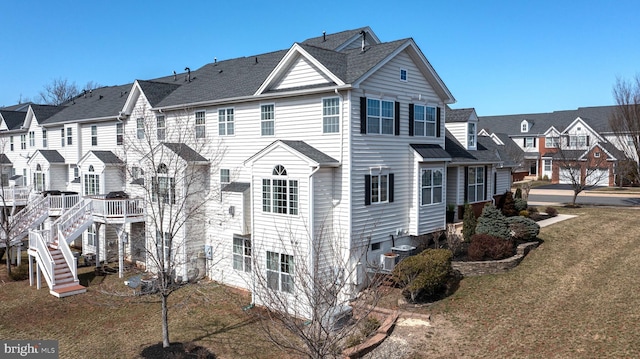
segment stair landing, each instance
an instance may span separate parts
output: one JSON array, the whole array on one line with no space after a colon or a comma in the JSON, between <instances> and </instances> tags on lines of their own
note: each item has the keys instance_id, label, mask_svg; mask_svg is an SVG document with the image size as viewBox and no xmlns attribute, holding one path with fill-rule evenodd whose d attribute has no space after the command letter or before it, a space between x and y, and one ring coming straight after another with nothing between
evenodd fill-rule
<instances>
[{"instance_id":1,"label":"stair landing","mask_svg":"<svg viewBox=\"0 0 640 359\"><path fill-rule=\"evenodd\" d=\"M72 285L66 285L61 287L59 286L54 286L54 289L50 290L50 294L51 294L59 298L61 298L73 295L85 293L87 288L79 284L74 284Z\"/></svg>"}]
</instances>

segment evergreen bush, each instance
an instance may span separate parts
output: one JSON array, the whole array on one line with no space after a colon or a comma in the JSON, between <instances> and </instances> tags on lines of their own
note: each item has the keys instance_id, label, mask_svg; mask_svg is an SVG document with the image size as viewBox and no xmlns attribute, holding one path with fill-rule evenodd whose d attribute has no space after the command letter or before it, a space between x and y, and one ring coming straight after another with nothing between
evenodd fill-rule
<instances>
[{"instance_id":1,"label":"evergreen bush","mask_svg":"<svg viewBox=\"0 0 640 359\"><path fill-rule=\"evenodd\" d=\"M470 241L471 237L475 234L475 230L477 223L475 215L471 206L469 203L464 203L463 226L463 237L464 241Z\"/></svg>"},{"instance_id":2,"label":"evergreen bush","mask_svg":"<svg viewBox=\"0 0 640 359\"><path fill-rule=\"evenodd\" d=\"M448 282L453 273L451 265L452 257L452 251L445 249L427 249L419 254L406 258L396 265L392 273L392 277L396 284L403 288L403 295L412 302L419 302L433 297L445 291Z\"/></svg>"},{"instance_id":3,"label":"evergreen bush","mask_svg":"<svg viewBox=\"0 0 640 359\"><path fill-rule=\"evenodd\" d=\"M521 198L516 198L514 201L514 205L517 211L519 212L527 209L528 205L527 201Z\"/></svg>"},{"instance_id":4,"label":"evergreen bush","mask_svg":"<svg viewBox=\"0 0 640 359\"><path fill-rule=\"evenodd\" d=\"M522 199L522 190L519 186L516 190L514 198L515 197L517 199Z\"/></svg>"},{"instance_id":5,"label":"evergreen bush","mask_svg":"<svg viewBox=\"0 0 640 359\"><path fill-rule=\"evenodd\" d=\"M505 194L502 198L502 207L500 207L502 214L506 216L506 217L517 216L518 212L515 206L515 201L513 197L513 193L509 191L505 193Z\"/></svg>"},{"instance_id":6,"label":"evergreen bush","mask_svg":"<svg viewBox=\"0 0 640 359\"><path fill-rule=\"evenodd\" d=\"M476 234L486 234L503 239L507 239L510 238L510 231L505 217L500 210L499 210L492 204L488 204L483 208L482 215L478 219L477 225L475 230Z\"/></svg>"},{"instance_id":7,"label":"evergreen bush","mask_svg":"<svg viewBox=\"0 0 640 359\"><path fill-rule=\"evenodd\" d=\"M535 239L538 235L540 230L540 226L533 220L525 217L516 216L514 217L510 217L506 219L511 233L511 237L516 240L528 241Z\"/></svg>"}]
</instances>

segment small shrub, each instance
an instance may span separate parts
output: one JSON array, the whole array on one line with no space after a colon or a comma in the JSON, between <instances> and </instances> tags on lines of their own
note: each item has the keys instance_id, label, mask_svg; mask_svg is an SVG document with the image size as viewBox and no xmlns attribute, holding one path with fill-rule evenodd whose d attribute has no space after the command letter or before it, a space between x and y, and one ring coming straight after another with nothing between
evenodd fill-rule
<instances>
[{"instance_id":1,"label":"small shrub","mask_svg":"<svg viewBox=\"0 0 640 359\"><path fill-rule=\"evenodd\" d=\"M516 190L514 197L516 199L522 199L522 190L519 186Z\"/></svg>"},{"instance_id":2,"label":"small shrub","mask_svg":"<svg viewBox=\"0 0 640 359\"><path fill-rule=\"evenodd\" d=\"M502 212L502 214L506 216L506 217L517 216L518 212L515 207L515 200L514 200L512 192L509 191L505 193L501 200L502 204L502 206L498 208L500 208Z\"/></svg>"},{"instance_id":3,"label":"small shrub","mask_svg":"<svg viewBox=\"0 0 640 359\"><path fill-rule=\"evenodd\" d=\"M527 209L528 205L527 201L521 198L516 198L514 201L514 205L517 211L519 212Z\"/></svg>"},{"instance_id":4,"label":"small shrub","mask_svg":"<svg viewBox=\"0 0 640 359\"><path fill-rule=\"evenodd\" d=\"M367 338L372 334L379 328L381 324L379 320L376 318L372 316L368 316L362 321L360 331L362 337Z\"/></svg>"},{"instance_id":5,"label":"small shrub","mask_svg":"<svg viewBox=\"0 0 640 359\"><path fill-rule=\"evenodd\" d=\"M537 207L531 206L527 208L527 210L530 214L533 213L537 213L539 212Z\"/></svg>"},{"instance_id":6,"label":"small shrub","mask_svg":"<svg viewBox=\"0 0 640 359\"><path fill-rule=\"evenodd\" d=\"M354 333L347 337L345 341L345 347L350 348L350 347L354 347L362 343L364 339L359 333Z\"/></svg>"},{"instance_id":7,"label":"small shrub","mask_svg":"<svg viewBox=\"0 0 640 359\"><path fill-rule=\"evenodd\" d=\"M519 216L522 217L526 217L528 218L530 214L529 213L527 210L522 210L519 212Z\"/></svg>"},{"instance_id":8,"label":"small shrub","mask_svg":"<svg viewBox=\"0 0 640 359\"><path fill-rule=\"evenodd\" d=\"M472 239L468 249L468 256L471 261L493 260L497 260L506 258L512 256L514 252L514 245L512 241L485 234L475 234Z\"/></svg>"},{"instance_id":9,"label":"small shrub","mask_svg":"<svg viewBox=\"0 0 640 359\"><path fill-rule=\"evenodd\" d=\"M545 174L542 179L543 181L547 181L548 183L549 179L548 175Z\"/></svg>"},{"instance_id":10,"label":"small shrub","mask_svg":"<svg viewBox=\"0 0 640 359\"><path fill-rule=\"evenodd\" d=\"M476 228L476 234L487 234L499 238L506 239L510 237L510 232L507 223L505 222L506 218L493 204L488 204L483 208L482 215L478 218L478 222Z\"/></svg>"},{"instance_id":11,"label":"small shrub","mask_svg":"<svg viewBox=\"0 0 640 359\"><path fill-rule=\"evenodd\" d=\"M413 303L429 299L445 291L449 278L453 272L451 267L452 253L450 250L440 249L428 249L417 255L406 258L396 265L392 273L392 277L395 282L403 288L403 295Z\"/></svg>"},{"instance_id":12,"label":"small shrub","mask_svg":"<svg viewBox=\"0 0 640 359\"><path fill-rule=\"evenodd\" d=\"M516 216L517 217L513 217L507 218L507 222L510 230L512 238L516 240L527 241L535 239L538 235L540 230L540 226L533 220L528 218Z\"/></svg>"},{"instance_id":13,"label":"small shrub","mask_svg":"<svg viewBox=\"0 0 640 359\"><path fill-rule=\"evenodd\" d=\"M28 263L27 263L22 262L19 266L12 268L11 273L11 279L15 281L20 281L25 280L29 278L29 268Z\"/></svg>"},{"instance_id":14,"label":"small shrub","mask_svg":"<svg viewBox=\"0 0 640 359\"><path fill-rule=\"evenodd\" d=\"M558 210L556 208L552 207L546 207L545 212L546 213L551 217L556 217L558 214Z\"/></svg>"},{"instance_id":15,"label":"small shrub","mask_svg":"<svg viewBox=\"0 0 640 359\"><path fill-rule=\"evenodd\" d=\"M463 231L462 229L463 237L464 241L470 241L471 236L475 235L475 230L477 223L475 215L471 206L469 203L464 204L463 227Z\"/></svg>"},{"instance_id":16,"label":"small shrub","mask_svg":"<svg viewBox=\"0 0 640 359\"><path fill-rule=\"evenodd\" d=\"M462 236L458 235L458 234L453 226L448 226L444 234L445 235L447 248L451 251L454 257L460 256L465 252L464 243Z\"/></svg>"}]
</instances>

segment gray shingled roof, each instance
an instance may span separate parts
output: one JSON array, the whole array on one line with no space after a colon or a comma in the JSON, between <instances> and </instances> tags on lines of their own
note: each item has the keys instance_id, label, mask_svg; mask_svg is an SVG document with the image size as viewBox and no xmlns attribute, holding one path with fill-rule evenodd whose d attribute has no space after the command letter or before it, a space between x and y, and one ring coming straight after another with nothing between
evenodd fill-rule
<instances>
[{"instance_id":1,"label":"gray shingled roof","mask_svg":"<svg viewBox=\"0 0 640 359\"><path fill-rule=\"evenodd\" d=\"M202 156L193 149L187 145L183 143L163 143L163 145L178 155L179 157L188 162L209 162L206 158Z\"/></svg>"},{"instance_id":2,"label":"gray shingled roof","mask_svg":"<svg viewBox=\"0 0 640 359\"><path fill-rule=\"evenodd\" d=\"M326 36L321 36L308 39L302 43L305 44L327 49L331 50L335 50L342 45L347 41L359 35L361 31L362 31L368 28L366 27L356 29L343 31L338 33L326 34Z\"/></svg>"},{"instance_id":3,"label":"gray shingled roof","mask_svg":"<svg viewBox=\"0 0 640 359\"><path fill-rule=\"evenodd\" d=\"M64 157L56 150L47 150L41 149L36 152L40 152L45 159L50 163L64 163L65 161Z\"/></svg>"},{"instance_id":4,"label":"gray shingled roof","mask_svg":"<svg viewBox=\"0 0 640 359\"><path fill-rule=\"evenodd\" d=\"M94 150L89 152L93 153L101 162L102 162L106 164L124 164L124 162L112 152L111 151L101 150Z\"/></svg>"},{"instance_id":5,"label":"gray shingled roof","mask_svg":"<svg viewBox=\"0 0 640 359\"><path fill-rule=\"evenodd\" d=\"M30 105L34 103L30 102L25 102L27 103L22 103L8 106L4 107L0 107L0 110L5 111L3 110L9 111L13 111L26 112L29 106Z\"/></svg>"},{"instance_id":6,"label":"gray shingled roof","mask_svg":"<svg viewBox=\"0 0 640 359\"><path fill-rule=\"evenodd\" d=\"M233 192L240 193L244 192L250 188L250 183L240 182L233 182L226 184L221 190L221 191L226 192Z\"/></svg>"},{"instance_id":7,"label":"gray shingled roof","mask_svg":"<svg viewBox=\"0 0 640 359\"><path fill-rule=\"evenodd\" d=\"M457 109L453 109L447 108L445 120L447 123L462 122L468 122L469 118L473 114L474 110L473 108Z\"/></svg>"},{"instance_id":8,"label":"gray shingled roof","mask_svg":"<svg viewBox=\"0 0 640 359\"><path fill-rule=\"evenodd\" d=\"M3 153L1 153L0 156L0 165L12 165L12 163L8 157Z\"/></svg>"},{"instance_id":9,"label":"gray shingled roof","mask_svg":"<svg viewBox=\"0 0 640 359\"><path fill-rule=\"evenodd\" d=\"M476 145L477 150L466 150L449 131L446 131L445 142L445 148L452 158L452 162L457 162L466 163L470 162L489 163L494 163L507 162L499 156L498 146L489 138L478 138Z\"/></svg>"},{"instance_id":10,"label":"gray shingled roof","mask_svg":"<svg viewBox=\"0 0 640 359\"><path fill-rule=\"evenodd\" d=\"M152 81L148 81L138 80L138 83L152 107L156 105L180 86L181 82L169 83Z\"/></svg>"},{"instance_id":11,"label":"gray shingled roof","mask_svg":"<svg viewBox=\"0 0 640 359\"><path fill-rule=\"evenodd\" d=\"M283 143L312 160L321 165L339 164L339 162L330 156L319 150L302 141L282 140L278 140Z\"/></svg>"},{"instance_id":12,"label":"gray shingled roof","mask_svg":"<svg viewBox=\"0 0 640 359\"><path fill-rule=\"evenodd\" d=\"M12 130L19 129L24 123L26 116L26 112L12 111L3 111L0 111L0 114L4 120L8 130Z\"/></svg>"},{"instance_id":13,"label":"gray shingled roof","mask_svg":"<svg viewBox=\"0 0 640 359\"><path fill-rule=\"evenodd\" d=\"M411 147L421 156L426 159L451 160L451 155L444 149L440 146L436 144L410 144Z\"/></svg>"},{"instance_id":14,"label":"gray shingled roof","mask_svg":"<svg viewBox=\"0 0 640 359\"><path fill-rule=\"evenodd\" d=\"M485 116L479 117L479 130L484 129L490 133L505 133L511 135L520 135L525 136L542 135L552 126L562 132L578 117L582 118L589 126L599 133L610 132L609 119L616 106L601 106L597 107L582 107L575 110L570 110L556 111L549 113L517 114L513 115L493 116ZM533 124L527 133L520 132L520 124L525 119Z\"/></svg>"},{"instance_id":15,"label":"gray shingled roof","mask_svg":"<svg viewBox=\"0 0 640 359\"><path fill-rule=\"evenodd\" d=\"M487 136L478 136L477 143L478 151L469 151L473 154L476 153L476 157L478 157L477 153L485 151L485 158L486 160L502 162L503 166L510 167L516 167L518 164L513 157L509 151L507 150L506 145L498 145L494 140Z\"/></svg>"},{"instance_id":16,"label":"gray shingled roof","mask_svg":"<svg viewBox=\"0 0 640 359\"><path fill-rule=\"evenodd\" d=\"M130 91L132 84L104 87L95 89L90 92L86 92L81 94L64 104L63 110L50 117L45 121L40 123L46 125L72 121L102 118L117 117L122 109Z\"/></svg>"},{"instance_id":17,"label":"gray shingled roof","mask_svg":"<svg viewBox=\"0 0 640 359\"><path fill-rule=\"evenodd\" d=\"M37 120L40 124L44 123L52 117L63 110L65 108L62 106L42 105L32 104L30 106L34 113Z\"/></svg>"}]
</instances>

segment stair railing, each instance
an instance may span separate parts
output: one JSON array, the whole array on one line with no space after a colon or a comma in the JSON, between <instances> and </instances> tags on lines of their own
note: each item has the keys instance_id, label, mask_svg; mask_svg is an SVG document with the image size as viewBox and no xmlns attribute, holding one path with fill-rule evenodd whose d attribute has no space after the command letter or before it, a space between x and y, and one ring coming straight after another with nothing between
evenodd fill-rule
<instances>
[{"instance_id":1,"label":"stair railing","mask_svg":"<svg viewBox=\"0 0 640 359\"><path fill-rule=\"evenodd\" d=\"M31 249L35 249L37 261L40 265L46 281L51 290L55 284L54 269L54 261L48 248L47 242L44 237L42 231L31 230L29 233L29 246Z\"/></svg>"}]
</instances>

